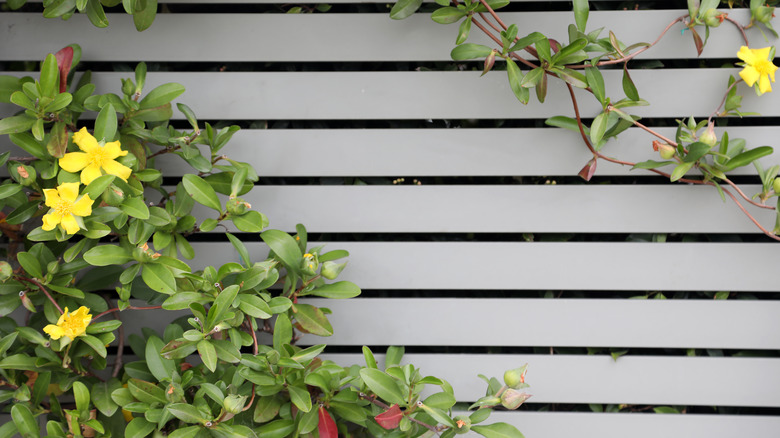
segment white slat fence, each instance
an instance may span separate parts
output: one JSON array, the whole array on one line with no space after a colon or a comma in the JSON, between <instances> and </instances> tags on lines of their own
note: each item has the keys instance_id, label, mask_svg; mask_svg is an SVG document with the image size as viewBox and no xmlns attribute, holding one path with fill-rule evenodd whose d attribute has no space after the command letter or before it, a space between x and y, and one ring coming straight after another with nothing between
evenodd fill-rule
<instances>
[{"instance_id":1,"label":"white slat fence","mask_svg":"<svg viewBox=\"0 0 780 438\"><path fill-rule=\"evenodd\" d=\"M238 6L272 1L234 0L216 12L181 12L180 4L212 3L199 0L171 0L148 31L136 33L128 16L113 14L109 29L94 29L82 14L66 22L43 19L40 13L0 13L0 62L37 60L71 42L82 45L82 63L151 63L149 77L147 89L165 82L182 82L188 91L181 97L202 120L228 120L272 129L244 129L224 152L252 164L269 183L256 188L247 200L271 219L271 227L292 231L298 222L331 248L347 248L352 256L343 276L363 287L365 297L340 302L316 300L331 309L335 335L329 339L303 338L306 343L326 342L336 350L328 356L344 363L362 363L359 346L409 345L407 358L429 374L448 378L461 402L475 401L485 389L476 374L500 376L504 370L529 362L533 397L522 411L496 413L492 420L512 422L530 438L598 437L777 437L780 429L780 313L778 265L780 245L768 241L731 203L723 203L713 188L664 183L646 172L600 162L597 177L615 177L611 184L584 184L574 177L590 156L576 134L535 123L554 115L573 115L564 86L552 84L546 104L520 105L512 95L503 72L495 71L480 79L478 71L415 71L415 65L445 65L457 29L434 24L425 13L397 23L378 4L373 13L280 14L230 12ZM668 68L631 71L642 96L652 104L635 112L650 118L706 117L717 104L728 77L739 70L719 68ZM589 30L605 26L626 41L653 41L663 27L686 10L609 10L590 13ZM564 39L571 12L539 11L502 13L504 21ZM694 43L676 27L640 60L695 60ZM603 151L632 162L654 158L648 135L632 129ZM713 31L702 58L734 62L740 44L737 30L726 25ZM770 118L756 118L749 127L730 128L731 137L747 137L750 145L775 144L780 130ZM238 258L226 240L196 242L196 267ZM757 97L746 91L743 106L766 117L780 117L780 93ZM127 73L96 70L98 92L114 91ZM645 406L688 406L686 415L629 413ZM620 96L620 71L604 71L608 93ZM589 404L628 405L621 413L589 413ZM163 328L153 311L127 328L131 334L142 325ZM254 259L261 260L265 250L257 237L244 235ZM668 243L636 242L636 233L668 234ZM578 93L584 117L593 117L598 109L585 93ZM630 300L657 292L691 299ZM733 291L730 300L713 301L703 292ZM771 229L773 212L749 210ZM398 177L423 181L422 186L389 184ZM736 9L729 16L747 23L748 12ZM629 349L629 354L613 360L608 350ZM573 232L572 242L550 241ZM180 173L184 168L171 160L169 170ZM471 42L487 42L475 29ZM754 28L749 34L760 45L762 37ZM733 174L755 175L752 167ZM529 232L538 241L524 242ZM659 130L671 137L673 127ZM369 185L350 185L355 178Z\"/></svg>"}]
</instances>

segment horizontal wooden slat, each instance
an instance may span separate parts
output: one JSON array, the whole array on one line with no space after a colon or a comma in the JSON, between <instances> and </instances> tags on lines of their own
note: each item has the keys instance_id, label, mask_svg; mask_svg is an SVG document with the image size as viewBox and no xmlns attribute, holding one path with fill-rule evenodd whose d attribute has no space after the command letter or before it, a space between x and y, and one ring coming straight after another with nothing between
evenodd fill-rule
<instances>
[{"instance_id":1,"label":"horizontal wooden slat","mask_svg":"<svg viewBox=\"0 0 780 438\"><path fill-rule=\"evenodd\" d=\"M780 332L780 302L736 300L720 301L686 300L550 299L390 298L373 298L342 300L301 298L301 302L331 309L333 313L329 316L335 335L328 337L305 335L299 345L324 343L331 346L394 345L419 346L596 347L767 349L780 349L780 338L774 334ZM169 322L190 312L144 311L130 311L121 314L126 334L140 333L140 327L150 327L161 333ZM381 326L381 330L355 330Z\"/></svg>"},{"instance_id":2,"label":"horizontal wooden slat","mask_svg":"<svg viewBox=\"0 0 780 438\"><path fill-rule=\"evenodd\" d=\"M291 120L416 119L545 118L557 115L572 115L568 92L561 82L550 86L546 105L533 100L527 105L520 104L511 92L505 73L496 71L480 78L478 72L413 72L347 72L191 73L173 72L149 74L146 87L147 92L157 85L169 82L180 82L190 91L181 96L177 101L186 102L201 119L229 120L234 119ZM633 72L633 77L650 106L637 108L633 113L646 117L670 117L707 116L720 104L721 92L713 92L713 84L726 84L729 75L737 75L737 69L677 69L660 71L640 70ZM765 116L780 116L780 94L768 93L760 97L745 89L744 111L756 111ZM133 75L126 73L95 73L93 78L99 92L118 92L120 79ZM594 117L602 107L583 90L577 90L583 117ZM606 82L617 88L623 72L611 70L603 72ZM0 116L10 115L11 104L2 104L0 108ZM175 118L183 118L179 111L174 111ZM697 96L685 99L680 96Z\"/></svg>"},{"instance_id":3,"label":"horizontal wooden slat","mask_svg":"<svg viewBox=\"0 0 780 438\"><path fill-rule=\"evenodd\" d=\"M780 302L731 300L727 301L670 300L534 299L503 299L370 298L346 300L309 299L305 302L331 309L334 313L329 316L335 335L324 338L306 334L301 342L307 345L321 343L332 345L394 345L521 346L561 346L596 347L776 349L780 348L780 337L774 335L780 331ZM355 330L359 327L381 327L381 330Z\"/></svg>"},{"instance_id":4,"label":"horizontal wooden slat","mask_svg":"<svg viewBox=\"0 0 780 438\"><path fill-rule=\"evenodd\" d=\"M500 129L460 129L288 129L240 130L221 152L236 160L250 162L260 176L272 177L323 176L411 176L541 176L576 175L592 156L577 133L561 129L512 128ZM652 149L653 137L638 128L631 128L607 144L601 152L625 161L637 162L660 158ZM775 144L780 135L780 126L725 128L731 138L746 138L749 148ZM596 175L649 175L648 171L635 169L601 160ZM159 157L158 162L170 176L193 171L180 157ZM734 170L730 174L757 174L754 167L747 166ZM669 138L674 137L675 128L659 128L658 132ZM766 168L777 161L776 155L763 159ZM724 129L716 129L720 138Z\"/></svg>"},{"instance_id":5,"label":"horizontal wooden slat","mask_svg":"<svg viewBox=\"0 0 780 438\"><path fill-rule=\"evenodd\" d=\"M780 416L700 415L695 414L677 415L658 415L639 413L602 413L548 412L521 412L494 412L486 423L505 422L515 425L526 437L543 438L566 438L597 435L601 438L656 438L660 437L673 438L730 438L736 436L748 436L752 438L775 438L780 427Z\"/></svg>"},{"instance_id":6,"label":"horizontal wooden slat","mask_svg":"<svg viewBox=\"0 0 780 438\"><path fill-rule=\"evenodd\" d=\"M628 290L646 291L661 290L777 292L776 262L780 257L780 245L772 243L711 243L553 242L333 242L327 244L326 250L343 248L350 252L349 263L341 277L354 282L364 289L509 290ZM196 258L189 263L194 269L239 260L230 243L195 243ZM266 257L267 247L260 243L247 243L253 261L261 261ZM712 271L717 269L718 275L701 275Z\"/></svg>"},{"instance_id":7,"label":"horizontal wooden slat","mask_svg":"<svg viewBox=\"0 0 780 438\"><path fill-rule=\"evenodd\" d=\"M729 200L723 201L715 188L707 186L675 185L584 185L555 185L509 186L483 185L449 186L429 185L315 186L262 186L244 196L246 200L269 217L273 227L294 232L296 223L304 223L311 232L405 232L448 233L471 232L536 232L555 233L578 232L621 233L647 232L702 233L761 233L758 228ZM765 227L772 228L776 215L774 211L751 206L750 211ZM745 186L746 193L753 194L760 191L760 186ZM214 216L214 212L206 212L207 216Z\"/></svg>"},{"instance_id":8,"label":"horizontal wooden slat","mask_svg":"<svg viewBox=\"0 0 780 438\"><path fill-rule=\"evenodd\" d=\"M577 355L523 355L429 354L407 354L402 363L413 363L424 375L433 375L447 380L455 390L455 397L461 401L473 401L485 395L486 384L476 376L480 374L501 379L505 370L529 364L526 382L532 386L526 391L534 395L528 402L543 403L604 403L627 404L727 406L757 406L776 407L780 405L776 395L780 389L780 375L776 371L780 363L780 359L755 358L623 356L616 360L608 355L581 356ZM344 365L365 363L362 354L328 354L326 348L324 357Z\"/></svg>"},{"instance_id":9,"label":"horizontal wooden slat","mask_svg":"<svg viewBox=\"0 0 780 438\"><path fill-rule=\"evenodd\" d=\"M386 13L345 14L159 14L152 27L141 33L135 31L131 19L123 14L109 14L110 27L103 29L93 28L84 14L77 14L66 22L45 19L38 13L0 15L0 38L5 46L0 59L13 60L40 60L45 53L57 51L64 43L79 43L83 48L83 60L116 61L138 60L155 61L212 61L216 62L257 61L450 61L457 27L439 25L432 22L428 14L417 14L403 21L391 20ZM687 10L639 11L592 11L589 18L589 30L606 27L628 44L654 41L672 20L687 13ZM571 11L555 12L526 12L502 13L501 18L507 23L517 23L521 36L536 30L561 41L568 41L567 25L574 22ZM679 32L685 27L678 23L658 45L638 58L697 58L692 37ZM735 26L725 25L712 31L703 57L735 59L742 40ZM474 27L468 42L494 45L490 39ZM730 12L731 16L743 23L749 22L749 11L738 10ZM755 28L747 30L751 39L764 42L760 32ZM40 38L42 28L49 35L57 35L56 39ZM270 43L283 40L284 44Z\"/></svg>"}]
</instances>

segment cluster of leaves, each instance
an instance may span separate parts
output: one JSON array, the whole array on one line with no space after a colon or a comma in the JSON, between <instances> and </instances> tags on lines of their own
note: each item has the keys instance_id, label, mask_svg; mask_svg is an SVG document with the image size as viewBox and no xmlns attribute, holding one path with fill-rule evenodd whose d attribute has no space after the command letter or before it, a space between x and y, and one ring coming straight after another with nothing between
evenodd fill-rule
<instances>
[{"instance_id":1,"label":"cluster of leaves","mask_svg":"<svg viewBox=\"0 0 780 438\"><path fill-rule=\"evenodd\" d=\"M39 79L0 75L0 100L20 106L18 114L0 120L0 131L30 157L11 157L11 150L0 154L9 176L0 182L0 230L8 243L8 261L0 264L0 402L7 402L13 421L0 426L0 436L38 437L148 436L193 437L309 436L332 437L349 433L376 436L428 436L442 432L447 436L472 430L487 436L523 436L512 426L502 423L479 425L496 405L515 409L529 396L514 389L489 379L491 398L476 405L477 412L453 418L454 394L448 383L401 362L403 348L390 348L382 370L370 350L364 349L366 365L347 368L319 357L326 345L302 348L294 344L302 334L333 335L327 310L298 299L312 296L336 299L356 297L361 291L355 283L337 280L348 252L309 245L306 229L300 224L295 235L267 228L269 220L241 198L259 178L250 165L227 158L221 150L239 128L201 126L187 105L177 104L193 129L182 132L171 127L172 101L185 91L181 84L167 83L145 92L146 66L138 64L134 79L122 79L121 94L96 94L88 71L75 81L74 68L80 59L80 47L72 45L44 59ZM217 225L259 235L270 251L267 258L254 262L246 245L231 233L224 233L241 260L195 270L185 261L196 256L188 238L195 233L212 231ZM159 332L146 328L124 339L121 315L149 310L189 312ZM191 168L174 187L164 185L160 156L177 156ZM93 136L77 126L82 113L97 113ZM64 169L79 161L93 168L91 177ZM122 357L126 341L137 359L124 364ZM25 325L7 315L27 310ZM270 334L271 345L258 342L258 333ZM47 419L45 434L39 428L40 415ZM441 388L438 393L423 392L427 385ZM108 347L118 343L116 355L110 355Z\"/></svg>"},{"instance_id":2,"label":"cluster of leaves","mask_svg":"<svg viewBox=\"0 0 780 438\"><path fill-rule=\"evenodd\" d=\"M559 78L570 89L576 117L556 116L547 120L546 124L571 130L580 134L594 156L578 174L588 181L595 173L598 160L607 158L599 153L607 141L633 126L639 126L639 116L630 114L626 108L648 105L640 96L627 67L630 60L656 43L641 43L626 45L611 31L603 37L604 27L586 32L589 10L588 0L574 0L573 5L574 23L568 26L568 43L564 44L539 32L531 32L524 36L518 36L519 28L514 24L507 26L497 17L494 10L507 5L505 1L467 0L451 6L449 1L441 0L431 15L432 20L443 25L461 22L451 56L456 61L484 59L483 76L494 67L496 58L504 59L510 88L520 103L527 104L530 98L530 89L534 88L539 102L543 103L547 95L548 78ZM650 160L640 163L618 162L665 175L671 180L714 185L726 200L721 184L730 182L724 172L752 164L757 168L762 184L762 191L754 196L763 204L770 198L780 195L780 179L776 178L780 167L774 166L765 170L758 160L774 152L769 145L747 150L744 139L729 139L727 132L718 141L711 118L698 124L692 118L687 122L678 120L679 128L674 142L657 135L664 142L654 141L653 145L665 161ZM701 54L711 29L728 20L732 21L726 12L717 9L721 0L688 0L688 15L676 19L661 35L675 23L683 23L692 36L698 53ZM769 78L774 78L774 48L754 50L743 47L738 55L744 62L745 70L740 74L759 95L771 90ZM602 109L588 126L582 121L572 87L588 90L599 103ZM623 73L622 86L624 97L614 101L607 93L604 77L599 66L622 64ZM737 94L737 79L730 76L722 111L718 108L712 116L740 116L752 114L740 111L742 96ZM775 35L770 22L775 8L760 1L750 0L751 21L745 28L759 23ZM493 35L483 24L479 27L499 44L500 48L466 42L474 20L483 19L497 32ZM416 0L398 0L391 12L391 18L402 19L412 15L422 4ZM684 178L693 169L698 170L703 177L694 180ZM670 175L655 170L666 165L676 165ZM773 234L780 234L780 207L779 203L776 225ZM520 50L529 53L534 61L518 56ZM708 128L701 138L697 133L705 124ZM704 27L705 38L701 37L696 28ZM524 73L520 63L532 68ZM488 21L490 16L495 17L496 25ZM761 75L752 63L760 64ZM767 235L772 234L761 226Z\"/></svg>"},{"instance_id":3,"label":"cluster of leaves","mask_svg":"<svg viewBox=\"0 0 780 438\"><path fill-rule=\"evenodd\" d=\"M43 0L44 9L43 16L47 18L61 18L67 21L75 12L86 13L91 23L96 27L103 28L108 26L109 22L104 9L121 5L126 13L132 15L135 26L138 31L142 31L151 26L156 16L158 7L158 0ZM7 4L13 10L18 9L25 5L28 0L7 0Z\"/></svg>"}]
</instances>

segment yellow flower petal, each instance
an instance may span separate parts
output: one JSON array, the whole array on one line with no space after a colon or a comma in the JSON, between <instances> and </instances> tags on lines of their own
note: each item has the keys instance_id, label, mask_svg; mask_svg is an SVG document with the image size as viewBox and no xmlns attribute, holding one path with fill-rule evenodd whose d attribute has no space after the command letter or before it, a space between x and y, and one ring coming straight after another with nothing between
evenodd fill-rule
<instances>
[{"instance_id":1,"label":"yellow flower petal","mask_svg":"<svg viewBox=\"0 0 780 438\"><path fill-rule=\"evenodd\" d=\"M81 182L86 185L90 183L95 179L101 176L102 174L99 166L93 163L91 163L82 170L80 177Z\"/></svg>"},{"instance_id":2,"label":"yellow flower petal","mask_svg":"<svg viewBox=\"0 0 780 438\"><path fill-rule=\"evenodd\" d=\"M52 211L42 217L43 224L41 228L45 231L50 231L54 229L61 221L61 217L56 211Z\"/></svg>"},{"instance_id":3,"label":"yellow flower petal","mask_svg":"<svg viewBox=\"0 0 780 438\"><path fill-rule=\"evenodd\" d=\"M109 174L117 176L126 182L132 173L132 169L128 167L121 164L114 160L105 160L102 167L107 174Z\"/></svg>"},{"instance_id":4,"label":"yellow flower petal","mask_svg":"<svg viewBox=\"0 0 780 438\"><path fill-rule=\"evenodd\" d=\"M755 56L753 52L749 48L745 46L741 46L737 54L738 58L744 61L749 64L751 64L755 62Z\"/></svg>"},{"instance_id":5,"label":"yellow flower petal","mask_svg":"<svg viewBox=\"0 0 780 438\"><path fill-rule=\"evenodd\" d=\"M91 215L92 211L92 205L94 201L87 195L85 195L82 197L72 205L71 210L74 215L85 217Z\"/></svg>"},{"instance_id":6,"label":"yellow flower petal","mask_svg":"<svg viewBox=\"0 0 780 438\"><path fill-rule=\"evenodd\" d=\"M80 229L78 223L73 215L69 214L70 215L64 215L61 220L60 224L65 230L67 234L73 234L77 233Z\"/></svg>"},{"instance_id":7,"label":"yellow flower petal","mask_svg":"<svg viewBox=\"0 0 780 438\"><path fill-rule=\"evenodd\" d=\"M86 127L82 127L78 132L74 133L72 138L74 143L78 145L81 150L85 152L90 152L95 148L99 147L98 141L87 131Z\"/></svg>"},{"instance_id":8,"label":"yellow flower petal","mask_svg":"<svg viewBox=\"0 0 780 438\"><path fill-rule=\"evenodd\" d=\"M120 141L115 141L113 142L109 142L105 144L103 148L104 150L104 157L113 160L121 156L124 156L128 154L128 151L122 150L120 147Z\"/></svg>"},{"instance_id":9,"label":"yellow flower petal","mask_svg":"<svg viewBox=\"0 0 780 438\"><path fill-rule=\"evenodd\" d=\"M739 74L740 76L745 82L748 86L753 86L755 82L759 79L760 75L758 71L751 66L746 66Z\"/></svg>"},{"instance_id":10,"label":"yellow flower petal","mask_svg":"<svg viewBox=\"0 0 780 438\"><path fill-rule=\"evenodd\" d=\"M60 202L59 192L55 189L45 189L43 190L45 197L45 205L48 207L53 207Z\"/></svg>"},{"instance_id":11,"label":"yellow flower petal","mask_svg":"<svg viewBox=\"0 0 780 438\"><path fill-rule=\"evenodd\" d=\"M61 158L59 160L59 166L68 172L74 173L80 171L90 163L89 157L87 153L81 152L72 152L66 154Z\"/></svg>"},{"instance_id":12,"label":"yellow flower petal","mask_svg":"<svg viewBox=\"0 0 780 438\"><path fill-rule=\"evenodd\" d=\"M72 183L64 183L58 186L57 189L61 200L70 202L74 202L77 198L79 194L79 183L74 182Z\"/></svg>"},{"instance_id":13,"label":"yellow flower petal","mask_svg":"<svg viewBox=\"0 0 780 438\"><path fill-rule=\"evenodd\" d=\"M50 325L45 326L43 330L46 333L54 340L56 340L60 338L64 335L64 330L60 327L56 325L48 324Z\"/></svg>"},{"instance_id":14,"label":"yellow flower petal","mask_svg":"<svg viewBox=\"0 0 780 438\"><path fill-rule=\"evenodd\" d=\"M759 91L761 94L769 92L773 91L772 90L770 83L770 81L768 75L762 75L759 80Z\"/></svg>"},{"instance_id":15,"label":"yellow flower petal","mask_svg":"<svg viewBox=\"0 0 780 438\"><path fill-rule=\"evenodd\" d=\"M64 322L69 316L69 314L68 307L66 306L62 315L61 314L58 320L57 325L62 325Z\"/></svg>"}]
</instances>

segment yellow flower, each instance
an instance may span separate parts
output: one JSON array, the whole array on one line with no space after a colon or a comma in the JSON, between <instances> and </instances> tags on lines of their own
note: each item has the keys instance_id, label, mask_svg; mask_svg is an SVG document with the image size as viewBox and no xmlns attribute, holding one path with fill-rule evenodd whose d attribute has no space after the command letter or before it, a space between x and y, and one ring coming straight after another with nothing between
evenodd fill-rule
<instances>
[{"instance_id":1,"label":"yellow flower","mask_svg":"<svg viewBox=\"0 0 780 438\"><path fill-rule=\"evenodd\" d=\"M66 306L64 312L60 317L56 325L50 324L44 327L43 331L48 334L52 339L56 340L64 336L72 340L79 336L84 335L87 327L90 323L93 316L89 314L89 308L82 306L70 315Z\"/></svg>"},{"instance_id":2,"label":"yellow flower","mask_svg":"<svg viewBox=\"0 0 780 438\"><path fill-rule=\"evenodd\" d=\"M775 71L779 68L772 63L772 61L769 57L771 47L760 49L750 49L746 46L742 46L737 55L739 58L745 62L743 70L739 74L748 86L752 86L758 81L757 95L760 95L764 93L772 91L770 83L775 81Z\"/></svg>"},{"instance_id":3,"label":"yellow flower","mask_svg":"<svg viewBox=\"0 0 780 438\"><path fill-rule=\"evenodd\" d=\"M114 160L119 157L127 155L128 151L121 150L119 141L111 142L101 145L92 135L87 132L86 127L73 134L73 141L84 152L69 152L59 159L59 164L62 169L73 173L81 171L81 182L86 185L102 175L101 169L107 174L115 175L127 182L132 170Z\"/></svg>"},{"instance_id":4,"label":"yellow flower","mask_svg":"<svg viewBox=\"0 0 780 438\"><path fill-rule=\"evenodd\" d=\"M79 231L80 227L78 222L75 216L85 217L91 215L93 201L87 194L77 200L78 194L79 183L75 182L73 183L63 183L55 189L44 189L45 201L45 205L51 208L49 212L42 217L43 223L42 229L46 231L53 230L58 223L65 230L67 234L74 234Z\"/></svg>"}]
</instances>

